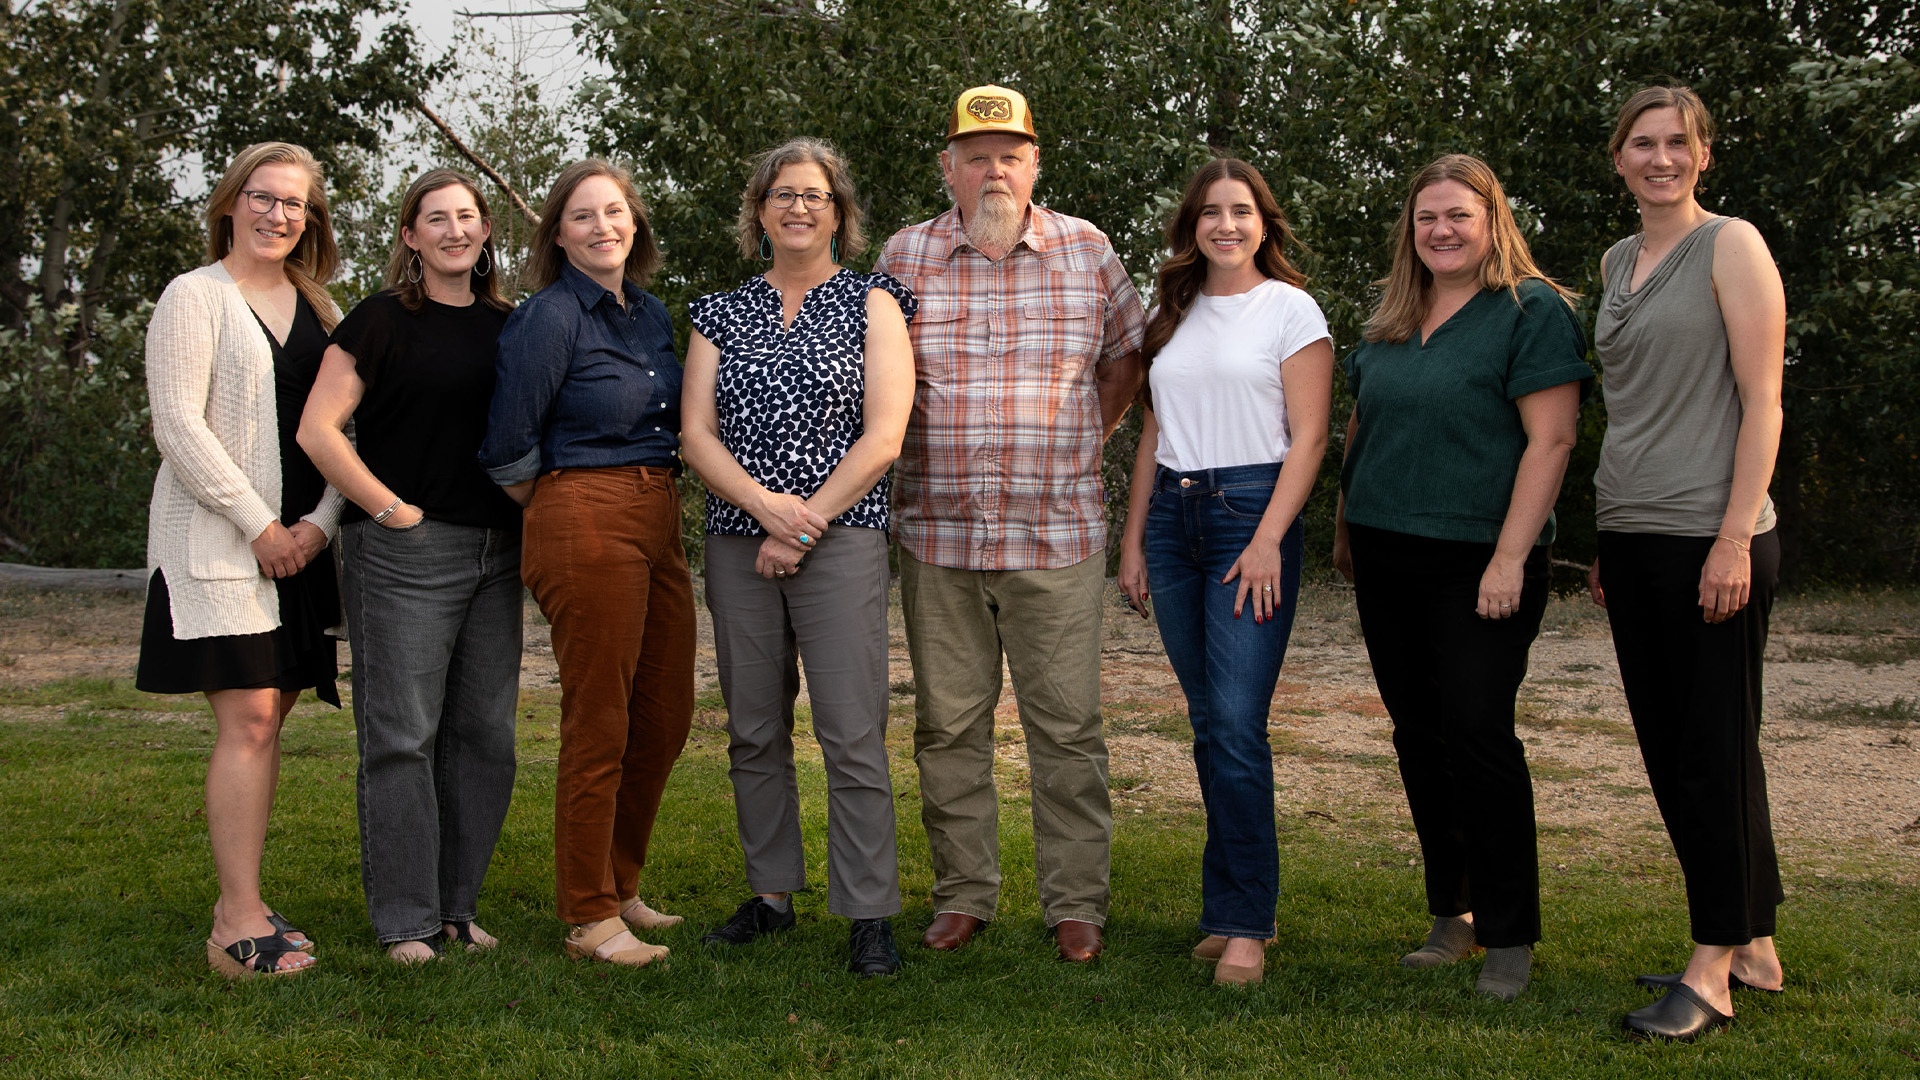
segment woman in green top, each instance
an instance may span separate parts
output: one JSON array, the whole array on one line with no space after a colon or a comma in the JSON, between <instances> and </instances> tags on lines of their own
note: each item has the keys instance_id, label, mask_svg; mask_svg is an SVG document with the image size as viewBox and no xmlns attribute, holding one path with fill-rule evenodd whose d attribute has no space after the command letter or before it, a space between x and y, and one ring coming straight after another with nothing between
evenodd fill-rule
<instances>
[{"instance_id":1,"label":"woman in green top","mask_svg":"<svg viewBox=\"0 0 1920 1080\"><path fill-rule=\"evenodd\" d=\"M1392 719L1396 751L1424 858L1431 929L1423 947L1401 958L1406 967L1435 967L1463 959L1477 943L1488 950L1477 990L1510 1001L1525 988L1540 927L1533 796L1522 744L1514 734L1513 705L1546 604L1553 508L1572 446L1583 387L1592 378L1570 293L1537 270L1495 175L1476 157L1447 154L1415 175L1397 225L1396 255L1382 297L1344 368L1357 405L1349 423L1334 555L1336 565L1352 582L1378 689Z\"/></svg>"}]
</instances>

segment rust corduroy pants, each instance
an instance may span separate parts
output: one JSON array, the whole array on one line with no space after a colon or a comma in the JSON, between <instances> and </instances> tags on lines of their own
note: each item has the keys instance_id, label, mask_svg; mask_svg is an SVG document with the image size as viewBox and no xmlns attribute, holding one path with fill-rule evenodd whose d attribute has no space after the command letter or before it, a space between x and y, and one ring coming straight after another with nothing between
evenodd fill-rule
<instances>
[{"instance_id":1,"label":"rust corduroy pants","mask_svg":"<svg viewBox=\"0 0 1920 1080\"><path fill-rule=\"evenodd\" d=\"M652 466L559 470L539 478L524 518L523 577L548 621L563 695L555 806L555 866L558 916L572 925L616 917L622 901L638 894L638 879L666 781L687 739L692 714L695 618L690 575L680 537L680 499L669 470Z\"/></svg>"}]
</instances>

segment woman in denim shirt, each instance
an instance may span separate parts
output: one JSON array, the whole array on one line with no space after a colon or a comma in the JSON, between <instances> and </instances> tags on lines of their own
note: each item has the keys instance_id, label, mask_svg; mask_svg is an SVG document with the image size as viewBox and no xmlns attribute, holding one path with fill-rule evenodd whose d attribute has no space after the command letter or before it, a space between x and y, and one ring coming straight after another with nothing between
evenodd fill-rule
<instances>
[{"instance_id":1,"label":"woman in denim shirt","mask_svg":"<svg viewBox=\"0 0 1920 1080\"><path fill-rule=\"evenodd\" d=\"M1151 587L1163 641L1188 702L1196 768L1208 817L1201 870L1203 940L1194 955L1217 961L1214 982L1242 985L1262 980L1278 894L1278 855L1267 717L1293 621L1303 554L1301 514L1326 447L1333 359L1326 320L1285 251L1298 243L1260 172L1245 162L1222 158L1196 172L1167 228L1169 255L1161 267L1143 349L1150 396L1135 465L1120 567L1120 586L1143 617Z\"/></svg>"},{"instance_id":2,"label":"woman in denim shirt","mask_svg":"<svg viewBox=\"0 0 1920 1080\"><path fill-rule=\"evenodd\" d=\"M550 624L563 697L555 814L557 914L573 927L565 947L574 957L639 967L667 953L629 932L671 926L681 919L656 912L639 898L639 877L665 781L686 740L692 713L695 628L690 576L680 537L680 501L674 478L678 441L681 369L673 353L671 326L662 302L641 288L660 262L644 205L624 169L590 158L566 168L545 201L525 272L542 289L513 313L500 337L496 389L480 459L494 480L524 506L522 575Z\"/></svg>"}]
</instances>

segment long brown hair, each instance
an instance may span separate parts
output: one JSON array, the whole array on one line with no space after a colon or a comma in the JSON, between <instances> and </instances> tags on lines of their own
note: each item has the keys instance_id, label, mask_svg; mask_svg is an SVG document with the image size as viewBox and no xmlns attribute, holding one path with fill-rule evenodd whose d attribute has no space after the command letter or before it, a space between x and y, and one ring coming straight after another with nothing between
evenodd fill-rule
<instances>
[{"instance_id":1,"label":"long brown hair","mask_svg":"<svg viewBox=\"0 0 1920 1080\"><path fill-rule=\"evenodd\" d=\"M489 207L476 182L456 170L440 168L425 173L413 182L404 195L395 240L385 272L385 286L392 290L408 312L417 314L424 308L427 298L423 274L420 280L408 280L409 263L416 257L416 250L405 243L403 229L416 227L424 198L435 191L458 185L468 190L483 221L492 222ZM482 245L482 258L470 272L471 287L479 301L499 311L510 311L513 305L499 293L499 260L490 233ZM478 270L483 263L490 268L484 275Z\"/></svg>"},{"instance_id":2,"label":"long brown hair","mask_svg":"<svg viewBox=\"0 0 1920 1080\"><path fill-rule=\"evenodd\" d=\"M530 242L529 254L522 272L522 280L534 290L544 289L559 279L567 255L556 243L566 205L579 185L589 178L603 176L613 181L623 194L635 224L634 240L624 266L624 277L643 288L661 264L661 258L649 220L646 206L626 169L601 159L587 158L568 166L555 181L541 208L539 223Z\"/></svg>"},{"instance_id":3,"label":"long brown hair","mask_svg":"<svg viewBox=\"0 0 1920 1080\"><path fill-rule=\"evenodd\" d=\"M1301 288L1307 277L1287 258L1287 247L1304 249L1260 172L1244 160L1219 157L1202 166L1189 181L1182 200L1165 225L1168 255L1157 272L1154 312L1147 325L1142 349L1143 371L1168 342L1191 307L1205 280L1209 263L1199 251L1196 232L1210 186L1223 180L1240 180L1251 190L1263 227L1263 236L1254 256L1254 264L1264 276ZM1146 382L1142 383L1141 400L1150 404Z\"/></svg>"},{"instance_id":4,"label":"long brown hair","mask_svg":"<svg viewBox=\"0 0 1920 1080\"><path fill-rule=\"evenodd\" d=\"M1527 242L1520 232L1500 182L1489 166L1472 155L1450 154L1436 159L1413 177L1395 228L1397 237L1392 267L1388 276L1372 283L1385 291L1362 331L1365 341L1405 342L1423 322L1431 306L1432 273L1418 256L1414 241L1414 208L1420 192L1436 184L1454 180L1468 187L1482 201L1489 215L1490 249L1479 270L1482 289L1508 289L1518 303L1518 284L1529 279L1542 281L1572 307L1579 295L1544 275L1533 262Z\"/></svg>"},{"instance_id":5,"label":"long brown hair","mask_svg":"<svg viewBox=\"0 0 1920 1080\"><path fill-rule=\"evenodd\" d=\"M811 163L820 167L827 177L838 219L835 235L839 242L839 258L844 259L862 252L866 245L862 212L849 168L837 149L823 140L809 137L796 137L764 153L756 162L754 171L742 193L736 228L738 247L743 258L756 259L763 232L759 217L762 202L782 169L790 165Z\"/></svg>"},{"instance_id":6,"label":"long brown hair","mask_svg":"<svg viewBox=\"0 0 1920 1080\"><path fill-rule=\"evenodd\" d=\"M340 260L330 221L323 167L305 147L283 142L263 142L248 146L233 159L209 197L205 217L208 233L206 250L210 262L219 262L234 249L232 212L243 188L256 170L266 165L285 164L301 168L308 174L307 209L303 231L283 265L283 271L310 306L326 330L331 331L341 316L326 286L340 266Z\"/></svg>"}]
</instances>

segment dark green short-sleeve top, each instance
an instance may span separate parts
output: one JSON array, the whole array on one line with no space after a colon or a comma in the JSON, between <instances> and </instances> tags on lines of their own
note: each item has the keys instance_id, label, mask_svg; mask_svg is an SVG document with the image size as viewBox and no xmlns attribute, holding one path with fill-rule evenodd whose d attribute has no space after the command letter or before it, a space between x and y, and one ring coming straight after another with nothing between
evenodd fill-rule
<instances>
[{"instance_id":1,"label":"dark green short-sleeve top","mask_svg":"<svg viewBox=\"0 0 1920 1080\"><path fill-rule=\"evenodd\" d=\"M1367 342L1352 350L1343 361L1349 388L1357 400L1359 425L1341 471L1347 521L1427 538L1496 543L1505 519L1526 438L1514 400L1539 390L1579 380L1584 400L1594 375L1586 360L1586 338L1571 309L1552 288L1536 279L1520 284L1517 299L1506 289L1481 291L1422 343L1417 332L1402 343ZM1551 543L1556 525L1551 515L1537 543Z\"/></svg>"}]
</instances>

